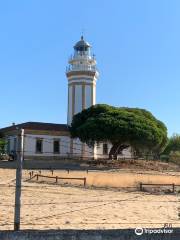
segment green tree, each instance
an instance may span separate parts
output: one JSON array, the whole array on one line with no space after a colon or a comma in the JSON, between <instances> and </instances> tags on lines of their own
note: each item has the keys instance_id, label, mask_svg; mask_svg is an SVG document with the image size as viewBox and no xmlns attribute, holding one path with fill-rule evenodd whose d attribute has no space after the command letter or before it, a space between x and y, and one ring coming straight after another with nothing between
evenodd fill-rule
<instances>
[{"instance_id":1,"label":"green tree","mask_svg":"<svg viewBox=\"0 0 180 240\"><path fill-rule=\"evenodd\" d=\"M76 114L73 118L72 124L70 128L71 136L74 138L78 138L82 141L92 146L97 142L102 142L107 141L111 142L113 146L110 151L110 155L117 154L125 148L131 146L138 151L152 151L155 153L160 153L166 144L167 140L167 129L165 125L160 121L155 118L149 111L143 109L122 107L120 108L107 105L103 104L99 104L82 111L81 113Z\"/></svg>"},{"instance_id":2,"label":"green tree","mask_svg":"<svg viewBox=\"0 0 180 240\"><path fill-rule=\"evenodd\" d=\"M6 143L4 139L2 134L0 134L0 154L5 152L5 147Z\"/></svg>"},{"instance_id":3,"label":"green tree","mask_svg":"<svg viewBox=\"0 0 180 240\"><path fill-rule=\"evenodd\" d=\"M173 136L168 139L168 143L165 149L164 150L163 154L169 155L171 152L175 152L180 151L180 135L178 134L174 134Z\"/></svg>"}]
</instances>

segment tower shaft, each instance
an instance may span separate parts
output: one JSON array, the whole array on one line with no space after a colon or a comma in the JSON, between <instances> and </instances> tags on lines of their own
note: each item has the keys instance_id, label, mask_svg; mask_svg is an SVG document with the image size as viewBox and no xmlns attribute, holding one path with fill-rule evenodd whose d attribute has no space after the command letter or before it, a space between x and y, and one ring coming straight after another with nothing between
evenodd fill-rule
<instances>
[{"instance_id":1,"label":"tower shaft","mask_svg":"<svg viewBox=\"0 0 180 240\"><path fill-rule=\"evenodd\" d=\"M86 42L84 40L82 36L81 39L74 47L74 54L69 60L69 65L66 72L66 75L68 79L68 115L67 119L68 125L71 125L72 121L74 115L91 106L95 104L96 104L96 83L98 76L98 72L96 68L96 61L93 55L91 55L90 50L90 45Z\"/></svg>"}]
</instances>

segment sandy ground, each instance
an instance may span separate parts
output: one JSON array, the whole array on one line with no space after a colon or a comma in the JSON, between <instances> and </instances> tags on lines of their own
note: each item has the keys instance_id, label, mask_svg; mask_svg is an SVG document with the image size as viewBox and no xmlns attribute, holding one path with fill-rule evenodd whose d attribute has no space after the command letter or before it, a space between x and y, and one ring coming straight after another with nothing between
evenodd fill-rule
<instances>
[{"instance_id":1,"label":"sandy ground","mask_svg":"<svg viewBox=\"0 0 180 240\"><path fill-rule=\"evenodd\" d=\"M73 171L69 173L66 171L54 171L53 176L70 177L87 177L87 185L84 189L82 181L61 181L56 184L54 179L44 179L39 178L38 182L34 179L28 181L30 171L24 169L23 174L22 203L21 224L21 229L104 229L146 227L162 227L164 223L171 223L175 227L180 227L179 211L180 205L180 197L179 193L173 194L151 194L147 192L140 192L136 189L140 181L154 183L171 183L180 184L180 177L178 173L164 173L150 172L146 173L138 172L134 173L126 171L94 171L88 173L84 171ZM13 229L14 207L14 196L15 170L5 169L0 169L0 230ZM40 174L52 176L52 172L43 170ZM39 172L34 170L34 174Z\"/></svg>"}]
</instances>

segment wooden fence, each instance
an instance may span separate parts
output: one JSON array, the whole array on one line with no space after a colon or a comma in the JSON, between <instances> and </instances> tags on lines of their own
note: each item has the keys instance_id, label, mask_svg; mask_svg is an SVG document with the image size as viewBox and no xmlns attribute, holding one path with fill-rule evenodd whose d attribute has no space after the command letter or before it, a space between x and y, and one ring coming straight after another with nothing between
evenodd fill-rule
<instances>
[{"instance_id":1,"label":"wooden fence","mask_svg":"<svg viewBox=\"0 0 180 240\"><path fill-rule=\"evenodd\" d=\"M79 180L83 181L84 187L86 186L86 178L84 177L85 178L71 177L62 177L54 176L50 176L38 174L35 174L34 176L33 171L29 173L30 176L29 180L34 179L32 178L36 178L37 182L41 176L41 178L44 178L55 179L55 183L58 183L58 180Z\"/></svg>"},{"instance_id":2,"label":"wooden fence","mask_svg":"<svg viewBox=\"0 0 180 240\"><path fill-rule=\"evenodd\" d=\"M145 183L140 183L139 189L141 190L139 191L143 191L143 186L167 186L171 187L173 194L175 191L175 187L180 187L180 185L175 185L174 183L170 184L159 184Z\"/></svg>"}]
</instances>

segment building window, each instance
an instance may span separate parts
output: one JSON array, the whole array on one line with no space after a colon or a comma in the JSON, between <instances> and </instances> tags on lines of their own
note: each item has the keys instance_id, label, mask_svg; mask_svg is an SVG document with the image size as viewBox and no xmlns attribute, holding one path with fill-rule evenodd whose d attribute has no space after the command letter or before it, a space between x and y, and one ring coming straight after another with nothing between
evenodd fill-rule
<instances>
[{"instance_id":1,"label":"building window","mask_svg":"<svg viewBox=\"0 0 180 240\"><path fill-rule=\"evenodd\" d=\"M106 144L103 144L103 155L107 155L108 153L108 144L104 143Z\"/></svg>"},{"instance_id":2,"label":"building window","mask_svg":"<svg viewBox=\"0 0 180 240\"><path fill-rule=\"evenodd\" d=\"M58 140L54 140L53 145L53 149L54 153L60 153L60 141Z\"/></svg>"},{"instance_id":3,"label":"building window","mask_svg":"<svg viewBox=\"0 0 180 240\"><path fill-rule=\"evenodd\" d=\"M36 153L42 153L43 151L43 139L36 139Z\"/></svg>"}]
</instances>

